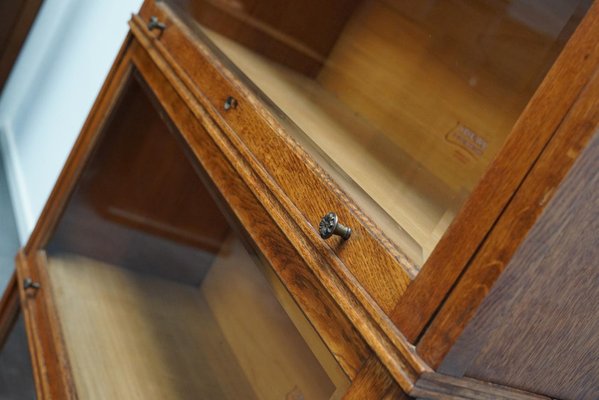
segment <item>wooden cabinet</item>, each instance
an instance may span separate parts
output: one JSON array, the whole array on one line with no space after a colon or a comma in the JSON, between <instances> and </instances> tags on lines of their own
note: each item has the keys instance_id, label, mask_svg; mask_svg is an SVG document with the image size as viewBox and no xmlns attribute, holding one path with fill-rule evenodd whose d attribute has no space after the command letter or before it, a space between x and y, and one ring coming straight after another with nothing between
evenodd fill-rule
<instances>
[{"instance_id":1,"label":"wooden cabinet","mask_svg":"<svg viewBox=\"0 0 599 400\"><path fill-rule=\"evenodd\" d=\"M596 326L599 279L596 270L597 165L599 5L584 1L552 1L542 6L522 1L425 2L332 0L327 2L213 1L146 2L130 23L131 30L34 231L18 258L19 280L38 283L20 289L40 398L383 399L415 397L438 399L596 399L599 373ZM331 211L351 230L350 238L323 238Z\"/></svg>"}]
</instances>

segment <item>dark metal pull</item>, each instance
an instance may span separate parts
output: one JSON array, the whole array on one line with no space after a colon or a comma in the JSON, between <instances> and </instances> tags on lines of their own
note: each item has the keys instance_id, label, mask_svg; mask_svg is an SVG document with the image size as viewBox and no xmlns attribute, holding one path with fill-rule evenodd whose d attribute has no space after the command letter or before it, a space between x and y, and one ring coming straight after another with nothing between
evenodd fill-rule
<instances>
[{"instance_id":1,"label":"dark metal pull","mask_svg":"<svg viewBox=\"0 0 599 400\"><path fill-rule=\"evenodd\" d=\"M42 286L39 283L34 281L30 278L25 278L23 282L23 286L25 290L32 288L33 289L38 289Z\"/></svg>"},{"instance_id":2,"label":"dark metal pull","mask_svg":"<svg viewBox=\"0 0 599 400\"><path fill-rule=\"evenodd\" d=\"M163 31L166 29L166 25L164 23L160 22L156 16L152 16L147 26L147 28L151 31L155 29L160 29L158 30Z\"/></svg>"},{"instance_id":3,"label":"dark metal pull","mask_svg":"<svg viewBox=\"0 0 599 400\"><path fill-rule=\"evenodd\" d=\"M230 96L225 100L224 105L224 107L225 111L229 111L228 110L237 108L238 103L236 99L234 97Z\"/></svg>"},{"instance_id":4,"label":"dark metal pull","mask_svg":"<svg viewBox=\"0 0 599 400\"><path fill-rule=\"evenodd\" d=\"M334 212L330 212L321 219L319 226L319 231L320 235L323 239L327 239L334 235L341 236L345 240L349 239L352 233L352 229L343 225L338 222L338 217Z\"/></svg>"}]
</instances>

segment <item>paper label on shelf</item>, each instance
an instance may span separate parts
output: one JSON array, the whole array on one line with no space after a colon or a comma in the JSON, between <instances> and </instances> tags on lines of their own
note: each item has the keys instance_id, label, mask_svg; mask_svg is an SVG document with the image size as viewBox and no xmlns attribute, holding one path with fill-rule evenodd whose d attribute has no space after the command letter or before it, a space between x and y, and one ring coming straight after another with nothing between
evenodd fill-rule
<instances>
[{"instance_id":1,"label":"paper label on shelf","mask_svg":"<svg viewBox=\"0 0 599 400\"><path fill-rule=\"evenodd\" d=\"M482 157L488 146L488 142L482 137L478 135L471 129L459 123L445 135L447 141L458 146L472 156L478 159Z\"/></svg>"}]
</instances>

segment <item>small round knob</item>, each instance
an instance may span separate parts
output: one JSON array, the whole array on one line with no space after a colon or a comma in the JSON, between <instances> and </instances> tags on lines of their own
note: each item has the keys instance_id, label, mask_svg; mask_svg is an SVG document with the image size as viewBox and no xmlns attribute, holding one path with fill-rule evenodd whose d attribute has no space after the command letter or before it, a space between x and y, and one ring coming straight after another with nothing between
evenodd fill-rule
<instances>
[{"instance_id":1,"label":"small round knob","mask_svg":"<svg viewBox=\"0 0 599 400\"><path fill-rule=\"evenodd\" d=\"M319 226L319 230L320 236L324 239L328 239L333 235L337 235L341 237L345 240L349 239L352 232L351 228L347 227L343 225L338 222L338 217L334 212L330 212L321 219Z\"/></svg>"},{"instance_id":2,"label":"small round knob","mask_svg":"<svg viewBox=\"0 0 599 400\"><path fill-rule=\"evenodd\" d=\"M237 107L238 103L236 99L234 97L230 96L225 100L224 105L225 112L231 109L235 109Z\"/></svg>"},{"instance_id":3,"label":"small round knob","mask_svg":"<svg viewBox=\"0 0 599 400\"><path fill-rule=\"evenodd\" d=\"M166 25L164 23L160 22L158 18L156 16L152 16L147 26L148 30L153 31L151 30L158 29L161 31L165 31L163 30L166 29Z\"/></svg>"},{"instance_id":4,"label":"small round knob","mask_svg":"<svg viewBox=\"0 0 599 400\"><path fill-rule=\"evenodd\" d=\"M31 288L36 290L40 288L41 287L39 283L34 281L30 278L25 278L23 282L23 288L26 290Z\"/></svg>"}]
</instances>

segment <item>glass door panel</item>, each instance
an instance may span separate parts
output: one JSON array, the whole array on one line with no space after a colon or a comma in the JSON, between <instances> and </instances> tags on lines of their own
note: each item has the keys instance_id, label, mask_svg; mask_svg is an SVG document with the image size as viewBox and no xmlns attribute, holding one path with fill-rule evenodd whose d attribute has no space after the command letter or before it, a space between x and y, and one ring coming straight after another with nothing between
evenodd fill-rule
<instances>
[{"instance_id":1,"label":"glass door panel","mask_svg":"<svg viewBox=\"0 0 599 400\"><path fill-rule=\"evenodd\" d=\"M14 325L0 349L0 399L5 400L31 400L36 398L35 391L35 386L25 326L22 314L20 312Z\"/></svg>"},{"instance_id":2,"label":"glass door panel","mask_svg":"<svg viewBox=\"0 0 599 400\"><path fill-rule=\"evenodd\" d=\"M125 87L78 182L46 251L48 273L79 397L87 399L340 399L350 382L273 270L257 256L251 244L236 232L235 226L208 192L187 157L178 135L140 77L135 74Z\"/></svg>"},{"instance_id":3,"label":"glass door panel","mask_svg":"<svg viewBox=\"0 0 599 400\"><path fill-rule=\"evenodd\" d=\"M178 11L193 17L203 33L274 105L275 112L292 121L291 133L304 145L390 236L420 265L424 262L499 149L525 106L591 3L585 0L553 0L544 2L489 0L462 1L450 0L411 1L405 0L333 0L319 1L231 0L170 0Z\"/></svg>"}]
</instances>

